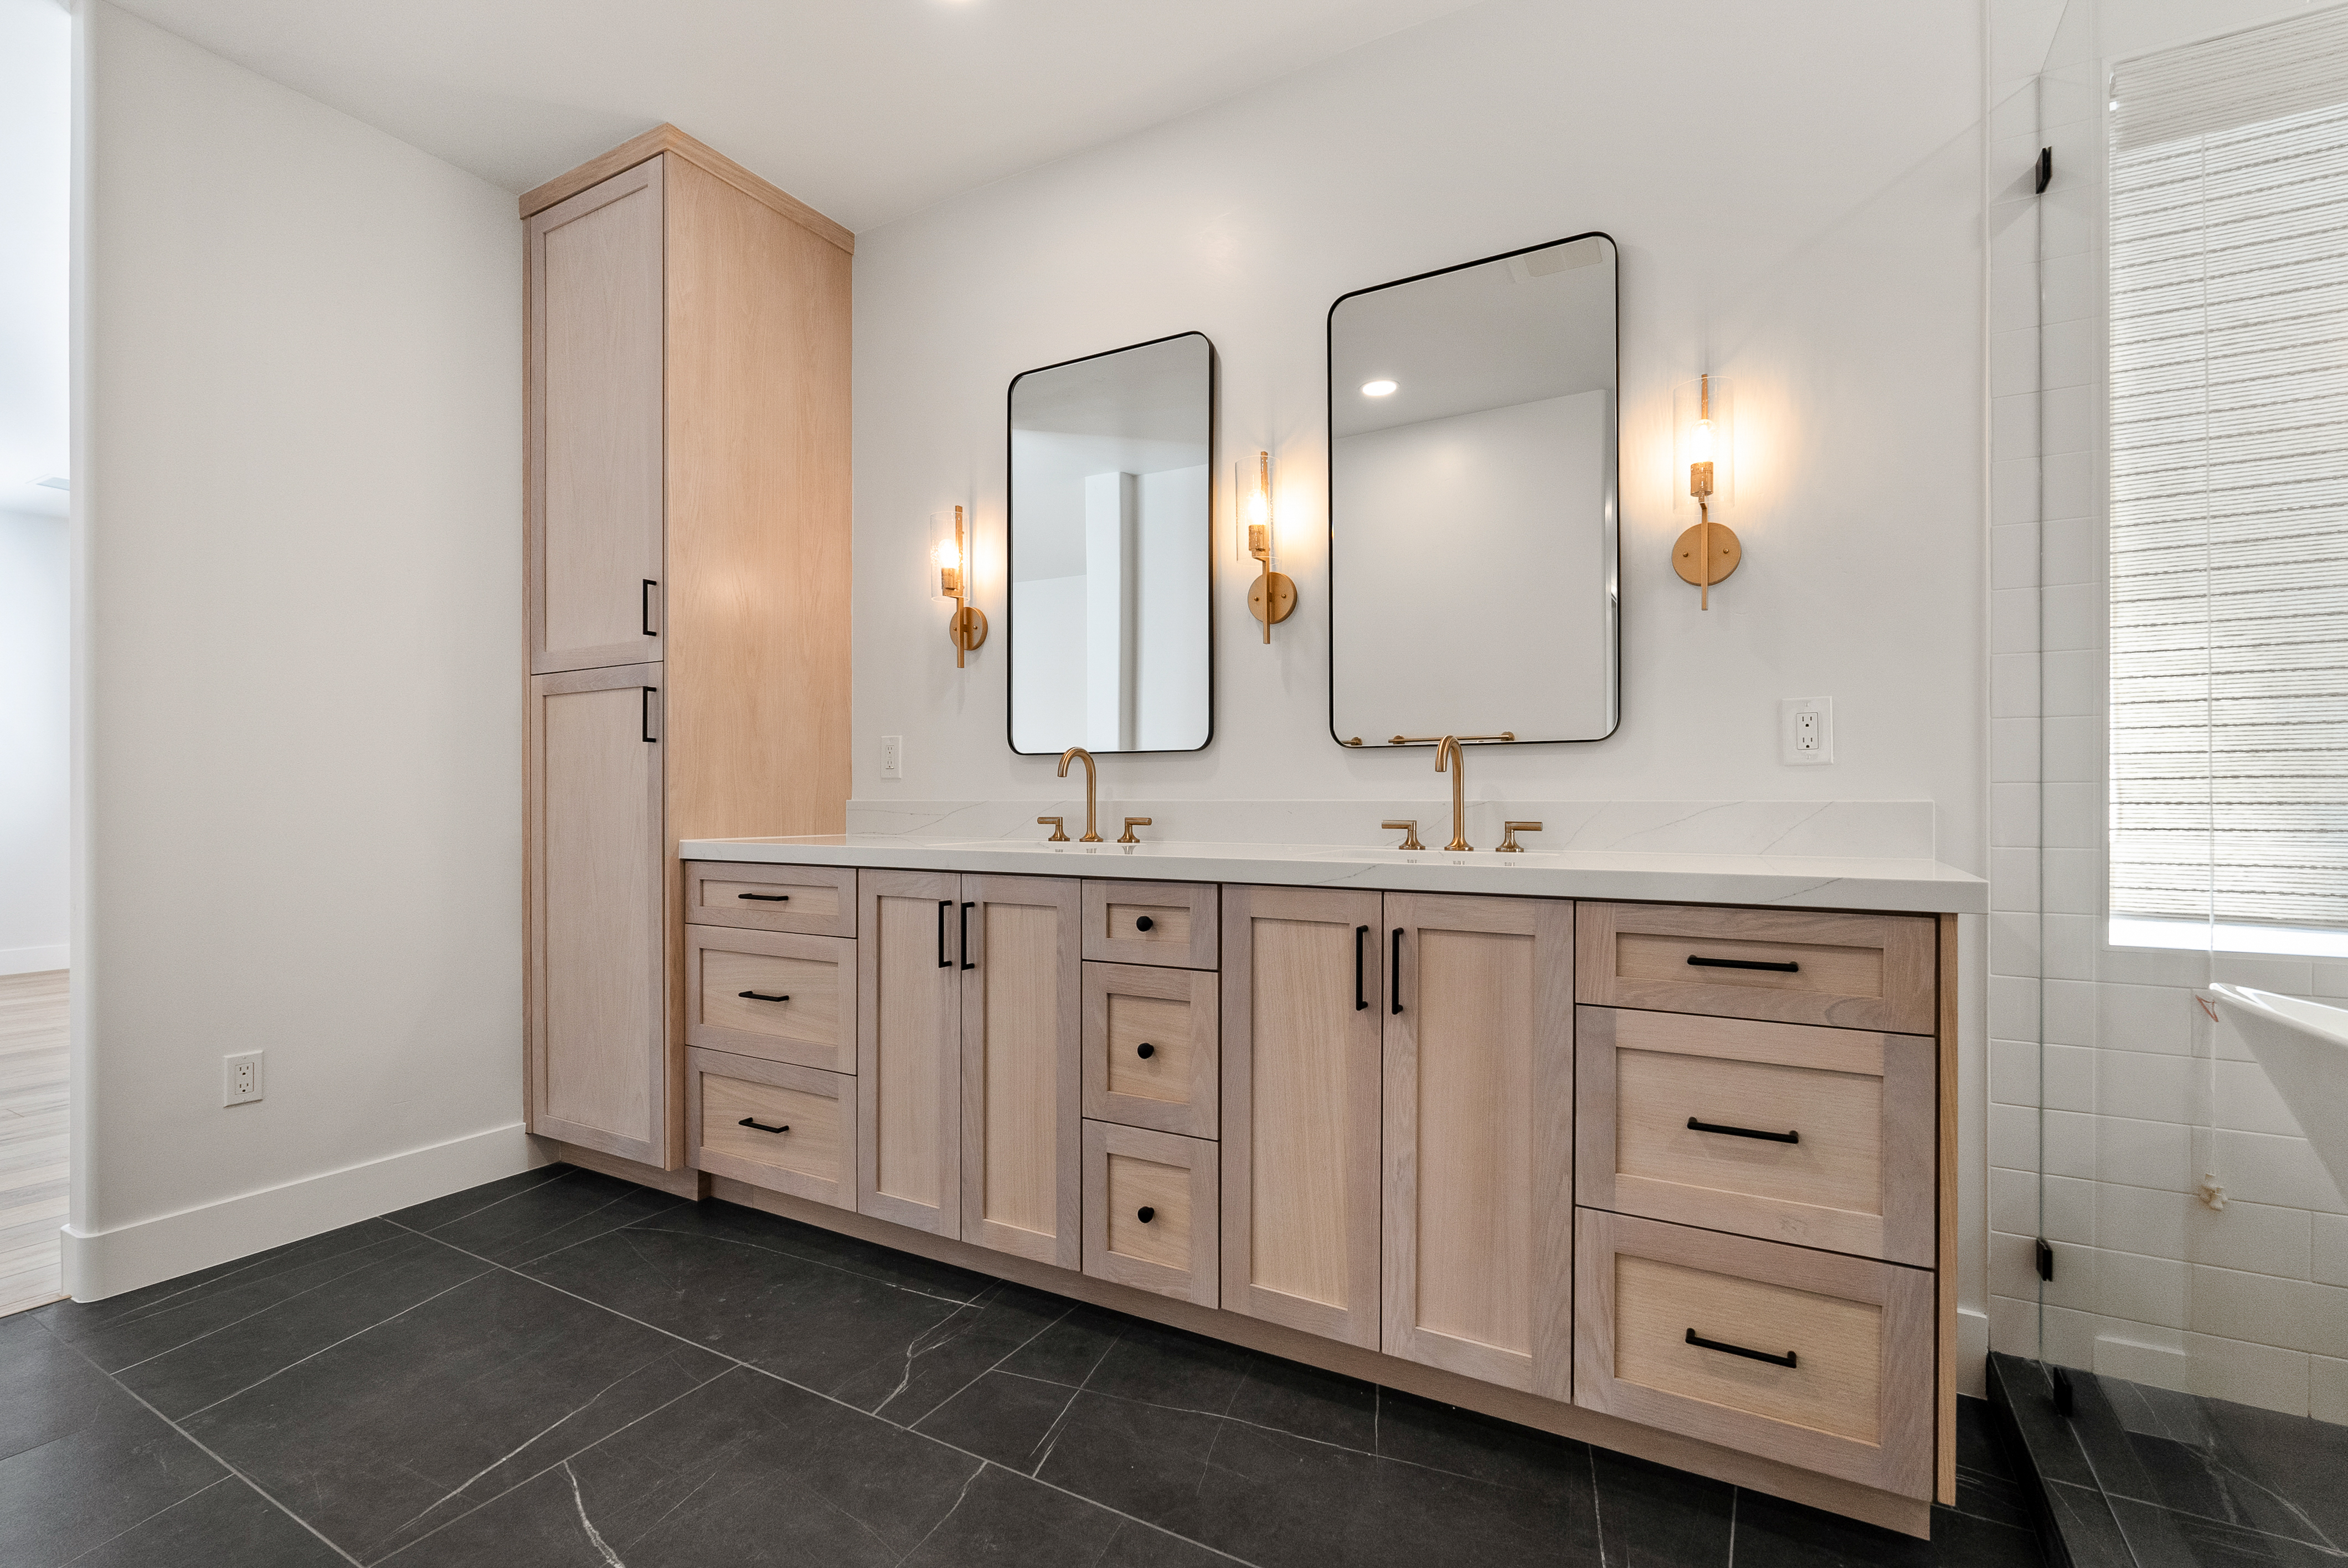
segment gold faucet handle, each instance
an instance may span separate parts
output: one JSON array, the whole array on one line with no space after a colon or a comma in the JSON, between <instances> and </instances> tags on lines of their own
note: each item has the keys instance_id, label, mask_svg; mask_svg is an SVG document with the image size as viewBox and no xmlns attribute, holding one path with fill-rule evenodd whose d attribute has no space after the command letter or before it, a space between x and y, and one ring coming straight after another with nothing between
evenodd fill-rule
<instances>
[{"instance_id":1,"label":"gold faucet handle","mask_svg":"<svg viewBox=\"0 0 2348 1568\"><path fill-rule=\"evenodd\" d=\"M1046 842L1053 843L1062 843L1069 841L1064 828L1064 817L1056 815L1039 815L1035 820L1038 825L1050 825L1054 830Z\"/></svg>"},{"instance_id":2,"label":"gold faucet handle","mask_svg":"<svg viewBox=\"0 0 2348 1568\"><path fill-rule=\"evenodd\" d=\"M1124 819L1124 831L1117 842L1120 844L1133 845L1141 842L1132 830L1138 825L1153 825L1152 819L1147 816L1128 816Z\"/></svg>"},{"instance_id":3,"label":"gold faucet handle","mask_svg":"<svg viewBox=\"0 0 2348 1568\"><path fill-rule=\"evenodd\" d=\"M1537 821L1511 821L1504 823L1504 840L1495 852L1501 853L1522 853L1524 848L1516 842L1516 834L1519 832L1538 832L1543 830L1543 823Z\"/></svg>"},{"instance_id":4,"label":"gold faucet handle","mask_svg":"<svg viewBox=\"0 0 2348 1568\"><path fill-rule=\"evenodd\" d=\"M1403 831L1406 835L1403 841L1397 847L1402 850L1422 850L1425 846L1418 839L1416 833L1416 819L1385 820L1381 825L1383 829Z\"/></svg>"}]
</instances>

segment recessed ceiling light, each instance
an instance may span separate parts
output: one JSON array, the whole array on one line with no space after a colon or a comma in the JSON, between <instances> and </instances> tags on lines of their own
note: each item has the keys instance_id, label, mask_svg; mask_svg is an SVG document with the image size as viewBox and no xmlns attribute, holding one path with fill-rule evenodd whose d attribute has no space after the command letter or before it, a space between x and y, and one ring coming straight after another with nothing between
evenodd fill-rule
<instances>
[{"instance_id":1,"label":"recessed ceiling light","mask_svg":"<svg viewBox=\"0 0 2348 1568\"><path fill-rule=\"evenodd\" d=\"M1382 397L1394 394L1397 389L1397 383L1389 379L1376 379L1365 384L1361 389L1363 395L1373 397Z\"/></svg>"}]
</instances>

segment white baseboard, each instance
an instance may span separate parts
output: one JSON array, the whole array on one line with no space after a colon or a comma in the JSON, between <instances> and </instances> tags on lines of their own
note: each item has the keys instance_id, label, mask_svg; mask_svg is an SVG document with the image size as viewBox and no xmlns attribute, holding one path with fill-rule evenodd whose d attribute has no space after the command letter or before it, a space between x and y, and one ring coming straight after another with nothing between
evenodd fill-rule
<instances>
[{"instance_id":1,"label":"white baseboard","mask_svg":"<svg viewBox=\"0 0 2348 1568\"><path fill-rule=\"evenodd\" d=\"M68 947L61 944L53 946L0 949L0 976L46 972L68 968Z\"/></svg>"},{"instance_id":2,"label":"white baseboard","mask_svg":"<svg viewBox=\"0 0 2348 1568\"><path fill-rule=\"evenodd\" d=\"M256 1253L545 1163L548 1158L519 1122L182 1211L92 1233L63 1227L63 1278L66 1290L77 1301L94 1301Z\"/></svg>"}]
</instances>

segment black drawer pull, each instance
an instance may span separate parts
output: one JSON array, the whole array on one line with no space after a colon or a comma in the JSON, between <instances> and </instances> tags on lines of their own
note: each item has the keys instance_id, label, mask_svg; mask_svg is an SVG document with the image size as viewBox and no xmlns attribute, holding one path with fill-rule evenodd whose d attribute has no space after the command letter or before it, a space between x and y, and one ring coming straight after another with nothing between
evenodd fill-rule
<instances>
[{"instance_id":1,"label":"black drawer pull","mask_svg":"<svg viewBox=\"0 0 2348 1568\"><path fill-rule=\"evenodd\" d=\"M1147 1060L1152 1057L1155 1053L1155 1049L1152 1043L1144 1041L1138 1044L1137 1048L1137 1054L1139 1058Z\"/></svg>"},{"instance_id":2,"label":"black drawer pull","mask_svg":"<svg viewBox=\"0 0 2348 1568\"><path fill-rule=\"evenodd\" d=\"M788 994L770 995L747 989L736 994L743 999L774 1002L787 1002L791 999Z\"/></svg>"},{"instance_id":3,"label":"black drawer pull","mask_svg":"<svg viewBox=\"0 0 2348 1568\"><path fill-rule=\"evenodd\" d=\"M1153 929L1155 923L1152 917L1146 916L1138 917L1135 922L1136 930L1146 933Z\"/></svg>"},{"instance_id":4,"label":"black drawer pull","mask_svg":"<svg viewBox=\"0 0 2348 1568\"><path fill-rule=\"evenodd\" d=\"M1403 928L1396 927L1392 930L1392 950L1390 967L1391 1013L1396 1016L1404 1012L1400 993L1402 968Z\"/></svg>"},{"instance_id":5,"label":"black drawer pull","mask_svg":"<svg viewBox=\"0 0 2348 1568\"><path fill-rule=\"evenodd\" d=\"M1155 1216L1155 1211L1153 1207L1145 1205L1137 1210L1137 1216L1140 1223L1147 1224L1151 1223Z\"/></svg>"},{"instance_id":6,"label":"black drawer pull","mask_svg":"<svg viewBox=\"0 0 2348 1568\"><path fill-rule=\"evenodd\" d=\"M1685 1342L1690 1345L1790 1368L1797 1367L1797 1353L1789 1351L1780 1356L1702 1337L1691 1327L1686 1330Z\"/></svg>"},{"instance_id":7,"label":"black drawer pull","mask_svg":"<svg viewBox=\"0 0 2348 1568\"><path fill-rule=\"evenodd\" d=\"M1704 1122L1691 1114L1687 1122L1688 1129L1704 1132L1724 1134L1793 1144L1799 1143L1798 1131L1776 1132L1735 1126Z\"/></svg>"},{"instance_id":8,"label":"black drawer pull","mask_svg":"<svg viewBox=\"0 0 2348 1568\"><path fill-rule=\"evenodd\" d=\"M953 900L945 900L938 902L937 938L938 968L951 968L953 960L948 958L946 948L946 914L953 907Z\"/></svg>"},{"instance_id":9,"label":"black drawer pull","mask_svg":"<svg viewBox=\"0 0 2348 1568\"><path fill-rule=\"evenodd\" d=\"M1355 958L1355 1010L1365 1010L1370 1005L1365 995L1365 944L1369 927L1365 925L1356 927L1354 934Z\"/></svg>"},{"instance_id":10,"label":"black drawer pull","mask_svg":"<svg viewBox=\"0 0 2348 1568\"><path fill-rule=\"evenodd\" d=\"M789 895L770 895L752 893L737 893L737 899L756 901L789 901Z\"/></svg>"},{"instance_id":11,"label":"black drawer pull","mask_svg":"<svg viewBox=\"0 0 2348 1568\"><path fill-rule=\"evenodd\" d=\"M1791 973L1798 973L1799 964L1794 961L1781 962L1703 957L1692 955L1686 960L1690 966Z\"/></svg>"},{"instance_id":12,"label":"black drawer pull","mask_svg":"<svg viewBox=\"0 0 2348 1568\"><path fill-rule=\"evenodd\" d=\"M970 944L968 924L969 912L974 907L973 902L963 902L960 907L960 920L959 936L962 958L960 968L966 971L975 969L978 966L969 959Z\"/></svg>"},{"instance_id":13,"label":"black drawer pull","mask_svg":"<svg viewBox=\"0 0 2348 1568\"><path fill-rule=\"evenodd\" d=\"M771 1125L762 1123L750 1117L745 1117L738 1122L737 1125L748 1127L766 1132L777 1134L786 1133L790 1131L789 1124Z\"/></svg>"}]
</instances>

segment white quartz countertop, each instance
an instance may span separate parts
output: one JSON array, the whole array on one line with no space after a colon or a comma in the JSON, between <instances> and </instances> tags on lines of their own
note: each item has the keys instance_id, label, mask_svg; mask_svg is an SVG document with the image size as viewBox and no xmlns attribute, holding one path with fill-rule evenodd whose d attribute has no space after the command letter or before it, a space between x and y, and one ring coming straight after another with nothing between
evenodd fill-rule
<instances>
[{"instance_id":1,"label":"white quartz countertop","mask_svg":"<svg viewBox=\"0 0 2348 1568\"><path fill-rule=\"evenodd\" d=\"M1039 827L1033 840L931 838L895 834L688 840L679 845L681 859L1004 874L1025 874L1644 901L1715 903L1919 913L1985 913L1989 895L1985 880L1931 859L1613 851L1498 853L1488 849L1458 854L1352 845L1169 840L1137 845L1046 843Z\"/></svg>"}]
</instances>

